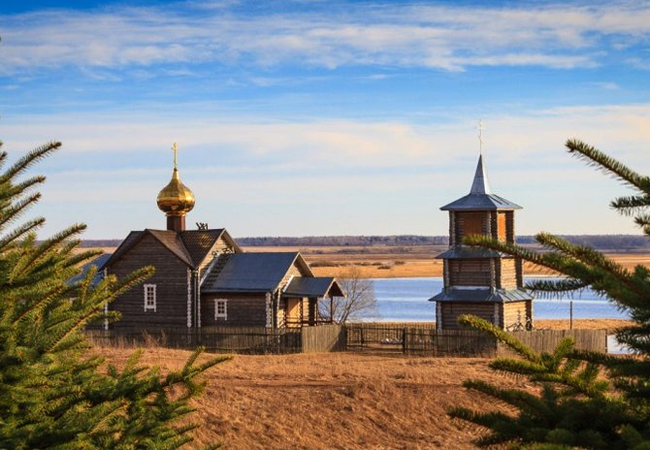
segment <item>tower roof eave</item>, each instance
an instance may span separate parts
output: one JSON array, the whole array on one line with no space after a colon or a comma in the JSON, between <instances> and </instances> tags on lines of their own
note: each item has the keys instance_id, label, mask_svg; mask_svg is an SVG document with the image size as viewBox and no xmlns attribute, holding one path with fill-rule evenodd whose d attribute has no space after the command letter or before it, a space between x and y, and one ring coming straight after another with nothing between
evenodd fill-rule
<instances>
[{"instance_id":1,"label":"tower roof eave","mask_svg":"<svg viewBox=\"0 0 650 450\"><path fill-rule=\"evenodd\" d=\"M473 211L496 210L515 210L522 209L521 206L495 194L483 194L471 193L440 208L442 211Z\"/></svg>"}]
</instances>

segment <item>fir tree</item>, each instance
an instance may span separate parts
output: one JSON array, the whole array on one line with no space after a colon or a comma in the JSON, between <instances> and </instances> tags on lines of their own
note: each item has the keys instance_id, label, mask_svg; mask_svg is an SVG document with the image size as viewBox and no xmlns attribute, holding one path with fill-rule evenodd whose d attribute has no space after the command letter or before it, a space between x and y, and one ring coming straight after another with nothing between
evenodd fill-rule
<instances>
[{"instance_id":1,"label":"fir tree","mask_svg":"<svg viewBox=\"0 0 650 450\"><path fill-rule=\"evenodd\" d=\"M489 365L496 370L527 376L532 381L541 383L542 394L536 395L518 390L506 390L478 381L466 381L466 387L485 393L515 407L519 411L515 415L499 413L482 413L460 408L449 411L452 416L487 427L491 432L479 441L480 445L487 446L497 443L509 443L517 448L538 449L650 449L650 270L640 265L630 271L590 247L572 244L556 236L541 232L535 238L547 251L540 253L480 236L472 236L465 240L468 245L477 245L506 253L565 275L560 281L540 281L529 283L526 288L551 295L588 287L609 299L632 318L633 325L617 330L617 339L635 352L634 356L620 357L575 350L570 340L562 342L553 354L537 354L506 333L477 317L465 316L460 319L462 323L482 330L493 335L516 351L522 359L497 359ZM626 215L632 215L646 236L650 238L650 177L641 175L600 151L577 140L570 140L565 144L571 154L615 177L633 189L636 194L611 201L611 207Z\"/></svg>"},{"instance_id":2,"label":"fir tree","mask_svg":"<svg viewBox=\"0 0 650 450\"><path fill-rule=\"evenodd\" d=\"M156 368L148 369L138 364L139 352L135 353L122 371L104 364L103 359L88 352L89 344L84 335L85 325L104 316L104 307L121 293L149 277L154 269L146 267L119 281L111 275L94 287L92 281L96 271L91 269L80 283L70 284L69 280L80 273L79 266L98 256L94 251L77 252L80 241L76 237L85 229L85 225L74 225L44 241L37 241L35 232L44 222L43 217L19 222L21 215L41 197L32 189L46 179L40 176L19 180L28 169L60 147L60 143L49 143L30 152L0 173L0 449L176 449L191 441L191 431L198 426L185 418L192 410L188 400L201 391L201 384L195 381L196 376L227 358L219 357L202 364L195 364L200 352L195 352L182 370L162 376ZM7 153L1 152L0 167L6 165ZM114 313L106 318L119 319Z\"/></svg>"}]
</instances>

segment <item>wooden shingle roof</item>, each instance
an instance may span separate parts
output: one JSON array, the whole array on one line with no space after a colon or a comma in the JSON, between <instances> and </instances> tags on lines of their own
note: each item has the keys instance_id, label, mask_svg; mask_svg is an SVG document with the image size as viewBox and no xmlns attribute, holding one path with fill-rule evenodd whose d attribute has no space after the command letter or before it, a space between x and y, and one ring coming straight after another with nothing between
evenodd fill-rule
<instances>
[{"instance_id":1,"label":"wooden shingle roof","mask_svg":"<svg viewBox=\"0 0 650 450\"><path fill-rule=\"evenodd\" d=\"M189 267L193 269L197 268L209 255L210 251L218 239L222 238L236 251L241 251L235 242L225 229L197 230L187 230L179 232L168 230L158 230L146 229L141 231L132 231L116 250L110 258L104 264L104 266L109 266L118 260L139 242L143 238L148 235L152 236L173 254Z\"/></svg>"}]
</instances>

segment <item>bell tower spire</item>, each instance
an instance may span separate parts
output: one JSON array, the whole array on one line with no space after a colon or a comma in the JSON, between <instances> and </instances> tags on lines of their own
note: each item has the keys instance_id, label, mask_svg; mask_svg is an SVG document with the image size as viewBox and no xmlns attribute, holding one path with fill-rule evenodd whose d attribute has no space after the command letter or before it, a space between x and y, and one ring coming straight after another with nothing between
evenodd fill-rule
<instances>
[{"instance_id":1,"label":"bell tower spire","mask_svg":"<svg viewBox=\"0 0 650 450\"><path fill-rule=\"evenodd\" d=\"M443 211L449 211L449 249L436 257L443 260L444 290L430 299L436 302L436 325L438 329L459 329L457 321L459 314L474 314L487 320L501 329L522 329L532 327L532 296L524 289L522 260L498 252L466 245L464 239L472 235L480 235L513 244L515 240L515 224L514 213L520 206L493 193L489 185L483 159L483 124L479 121L479 156L470 193L442 207Z\"/></svg>"},{"instance_id":2,"label":"bell tower spire","mask_svg":"<svg viewBox=\"0 0 650 450\"><path fill-rule=\"evenodd\" d=\"M479 157L474 177L470 191L470 194L488 195L492 193L484 164L483 163L483 138L482 131L485 129L480 119L477 128L478 132L479 146Z\"/></svg>"}]
</instances>

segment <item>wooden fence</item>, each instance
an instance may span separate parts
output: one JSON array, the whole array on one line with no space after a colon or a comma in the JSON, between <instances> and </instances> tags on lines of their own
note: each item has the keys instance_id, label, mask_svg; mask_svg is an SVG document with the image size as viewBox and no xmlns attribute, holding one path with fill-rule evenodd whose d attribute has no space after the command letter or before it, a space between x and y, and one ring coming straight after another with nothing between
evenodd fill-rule
<instances>
[{"instance_id":1,"label":"wooden fence","mask_svg":"<svg viewBox=\"0 0 650 450\"><path fill-rule=\"evenodd\" d=\"M512 355L510 349L491 336L475 330L436 330L434 326L410 325L402 327L394 325L386 326L379 324L354 324L346 325L348 350L355 351L431 356L477 356L488 357ZM535 350L541 352L551 352L564 337L572 337L578 349L607 352L607 341L606 330L534 330L528 331L511 332L513 335Z\"/></svg>"},{"instance_id":2,"label":"wooden fence","mask_svg":"<svg viewBox=\"0 0 650 450\"><path fill-rule=\"evenodd\" d=\"M135 347L140 346L157 346L169 348L194 349L200 346L206 347L206 351L247 354L263 354L272 353L277 354L302 352L302 344L301 333L299 329L281 329L277 330L261 327L204 327L195 329L181 328L122 330L88 330L87 334L92 342L99 346Z\"/></svg>"},{"instance_id":3,"label":"wooden fence","mask_svg":"<svg viewBox=\"0 0 650 450\"><path fill-rule=\"evenodd\" d=\"M90 340L98 346L115 346L119 347L154 346L188 349L204 346L207 351L216 352L251 354L311 353L315 352L348 351L429 356L477 356L488 357L512 355L511 351L491 336L474 330L436 330L432 324L384 325L379 322L341 325L326 325L296 329L284 329L228 327L205 327L198 329L175 328L169 329L87 331ZM562 339L568 336L573 338L578 349L607 352L607 338L605 330L535 330L512 332L514 336L537 351L551 352Z\"/></svg>"},{"instance_id":4,"label":"wooden fence","mask_svg":"<svg viewBox=\"0 0 650 450\"><path fill-rule=\"evenodd\" d=\"M451 330L437 331L434 326L421 325L402 327L393 325L384 327L380 324L354 324L346 325L348 350L389 354L401 354L431 356L492 356L496 354L497 344L495 339L483 333L472 330Z\"/></svg>"},{"instance_id":5,"label":"wooden fence","mask_svg":"<svg viewBox=\"0 0 650 450\"><path fill-rule=\"evenodd\" d=\"M301 330L302 348L302 353L330 352L333 351L341 351L346 350L346 330L344 326L331 324L311 327L306 327Z\"/></svg>"},{"instance_id":6,"label":"wooden fence","mask_svg":"<svg viewBox=\"0 0 650 450\"><path fill-rule=\"evenodd\" d=\"M574 340L576 349L602 352L607 353L607 331L603 329L601 330L589 330L574 329L570 330L540 330L511 332L511 334L524 343L539 352L552 352L560 341L566 337L570 337ZM506 346L500 343L497 352L497 356L507 356L512 355L512 351Z\"/></svg>"},{"instance_id":7,"label":"wooden fence","mask_svg":"<svg viewBox=\"0 0 650 450\"><path fill-rule=\"evenodd\" d=\"M207 351L246 354L274 354L340 351L345 349L345 332L340 325L324 325L315 327L307 327L300 329L274 329L259 327L204 327L197 329L180 328L125 330L88 330L87 334L92 342L99 346L128 347L158 347L192 349L203 345Z\"/></svg>"}]
</instances>

